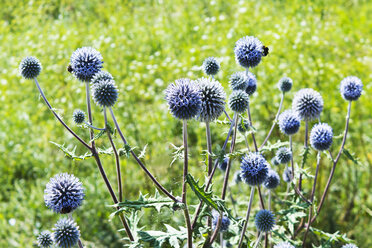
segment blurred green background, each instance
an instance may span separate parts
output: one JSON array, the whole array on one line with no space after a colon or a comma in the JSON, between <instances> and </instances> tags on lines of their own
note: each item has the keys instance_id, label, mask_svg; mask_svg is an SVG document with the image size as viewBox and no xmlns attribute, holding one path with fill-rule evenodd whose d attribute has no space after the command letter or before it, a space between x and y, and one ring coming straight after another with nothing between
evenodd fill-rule
<instances>
[{"instance_id":1,"label":"blurred green background","mask_svg":"<svg viewBox=\"0 0 372 248\"><path fill-rule=\"evenodd\" d=\"M81 136L88 140L88 130L75 127L70 118L75 108L85 109L84 86L66 71L70 56L75 49L82 46L92 46L101 52L104 59L104 66L115 78L120 91L119 101L115 107L116 115L131 145L138 147L137 152L148 144L146 162L149 168L167 188L179 195L181 184L181 162L170 167L172 148L171 143L181 146L181 124L168 113L163 92L169 83L180 77L196 78L203 75L200 66L206 57L215 56L221 60L221 72L216 76L229 94L228 79L230 74L242 69L235 63L233 49L235 42L245 35L256 35L270 50L270 54L252 71L258 78L258 91L251 99L252 113L259 143L263 140L276 113L280 97L276 84L282 76L290 76L294 82L294 87L283 103L289 109L294 92L305 87L311 87L322 93L325 104L322 120L331 123L336 136L343 132L347 103L341 98L338 87L343 77L353 75L360 77L364 84L364 93L358 102L353 104L351 125L346 148L359 157L359 166L343 158L337 168L330 194L315 226L329 232L341 231L356 241L359 247L372 247L372 199L371 195L372 147L372 103L371 99L372 61L372 4L368 1L280 1L170 0L97 1L47 0L21 1L0 0L0 7L0 124L0 247L32 247L39 230L51 229L58 217L46 208L43 201L43 190L50 177L60 172L73 173L83 181L87 195L84 205L75 213L84 241L98 247L120 247L119 239L124 236L116 231L120 226L117 220L108 221L110 198L93 160L71 161L49 141L65 144L71 149L77 146L76 153L83 154L85 150L56 121L41 100L33 82L22 79L18 72L18 65L22 58L29 55L37 56L44 66L39 81L52 105ZM124 178L125 198L136 199L139 191L154 194L153 186L135 162L122 157ZM205 125L192 120L189 130L189 142L192 147L191 172L203 180L204 158L200 154L205 147ZM141 223L148 231L152 226L162 227L160 220L172 219L182 221L181 214L158 216L150 212ZM222 144L227 127L211 124L213 144ZM115 188L116 185L113 158L102 155L104 166ZM320 172L319 187L323 188L329 173L330 165L325 158ZM104 126L99 107L93 106L95 126ZM302 148L303 131L295 137L297 151ZM98 142L101 147L109 147L108 139L102 139ZM273 141L285 138L275 129ZM247 199L248 188L242 186L241 197ZM336 138L332 151L336 153L341 140ZM287 186L283 184L279 190L284 191ZM222 180L219 172L216 181ZM115 138L119 146L121 139Z\"/></svg>"}]
</instances>

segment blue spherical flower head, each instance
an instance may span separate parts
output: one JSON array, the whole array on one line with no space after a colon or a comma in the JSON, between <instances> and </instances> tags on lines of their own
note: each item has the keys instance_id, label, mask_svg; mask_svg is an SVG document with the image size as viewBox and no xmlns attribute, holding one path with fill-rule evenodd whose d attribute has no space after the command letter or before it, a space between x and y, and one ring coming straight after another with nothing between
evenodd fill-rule
<instances>
[{"instance_id":1,"label":"blue spherical flower head","mask_svg":"<svg viewBox=\"0 0 372 248\"><path fill-rule=\"evenodd\" d=\"M49 182L48 182L44 191L44 199L46 206L54 211L54 212L63 214L70 213L81 205L85 195L83 186L79 179L72 175L65 173L61 173L51 178Z\"/></svg>"},{"instance_id":2,"label":"blue spherical flower head","mask_svg":"<svg viewBox=\"0 0 372 248\"><path fill-rule=\"evenodd\" d=\"M30 56L25 58L21 61L21 62L19 66L19 71L22 76L26 79L32 79L37 77L40 73L42 69L42 68L41 64L37 58Z\"/></svg>"},{"instance_id":3,"label":"blue spherical flower head","mask_svg":"<svg viewBox=\"0 0 372 248\"><path fill-rule=\"evenodd\" d=\"M350 101L354 101L358 100L361 95L363 89L363 85L361 80L357 77L353 76L351 76L344 78L341 82L340 86L340 90L342 97L346 100Z\"/></svg>"},{"instance_id":4,"label":"blue spherical flower head","mask_svg":"<svg viewBox=\"0 0 372 248\"><path fill-rule=\"evenodd\" d=\"M293 178L292 169L289 167L285 169L282 175L283 181L287 182L287 183L291 182Z\"/></svg>"},{"instance_id":5,"label":"blue spherical flower head","mask_svg":"<svg viewBox=\"0 0 372 248\"><path fill-rule=\"evenodd\" d=\"M315 119L319 117L323 109L323 101L322 97L318 92L314 90L309 88L305 88L297 92L293 100L292 107L294 111L296 111L299 116L302 120L309 121Z\"/></svg>"},{"instance_id":6,"label":"blue spherical flower head","mask_svg":"<svg viewBox=\"0 0 372 248\"><path fill-rule=\"evenodd\" d=\"M271 160L271 164L275 166L278 166L280 164L275 155Z\"/></svg>"},{"instance_id":7,"label":"blue spherical flower head","mask_svg":"<svg viewBox=\"0 0 372 248\"><path fill-rule=\"evenodd\" d=\"M92 94L94 102L98 105L102 107L113 107L116 102L118 98L118 90L114 80L101 80L96 82L96 83L92 85L92 89L93 93Z\"/></svg>"},{"instance_id":8,"label":"blue spherical flower head","mask_svg":"<svg viewBox=\"0 0 372 248\"><path fill-rule=\"evenodd\" d=\"M223 171L227 171L226 170L229 160L229 158L227 157L225 157L222 162L223 163L219 162L218 164L218 168Z\"/></svg>"},{"instance_id":9,"label":"blue spherical flower head","mask_svg":"<svg viewBox=\"0 0 372 248\"><path fill-rule=\"evenodd\" d=\"M358 248L356 245L352 244L346 244L341 247L342 248Z\"/></svg>"},{"instance_id":10,"label":"blue spherical flower head","mask_svg":"<svg viewBox=\"0 0 372 248\"><path fill-rule=\"evenodd\" d=\"M220 68L220 64L217 60L216 58L212 57L208 57L208 58L204 60L202 67L205 74L209 75L213 75L217 74Z\"/></svg>"},{"instance_id":11,"label":"blue spherical flower head","mask_svg":"<svg viewBox=\"0 0 372 248\"><path fill-rule=\"evenodd\" d=\"M287 135L292 135L298 132L298 131L300 127L301 120L297 113L292 111L293 110L287 110L280 114L278 121L279 128L281 132Z\"/></svg>"},{"instance_id":12,"label":"blue spherical flower head","mask_svg":"<svg viewBox=\"0 0 372 248\"><path fill-rule=\"evenodd\" d=\"M104 71L100 71L96 73L93 77L91 81L92 84L95 84L102 81L107 80L114 80L113 76L108 72Z\"/></svg>"},{"instance_id":13,"label":"blue spherical flower head","mask_svg":"<svg viewBox=\"0 0 372 248\"><path fill-rule=\"evenodd\" d=\"M284 77L279 80L278 85L279 90L283 92L283 93L288 92L291 90L293 83L292 79L288 77Z\"/></svg>"},{"instance_id":14,"label":"blue spherical flower head","mask_svg":"<svg viewBox=\"0 0 372 248\"><path fill-rule=\"evenodd\" d=\"M275 224L275 217L273 213L269 210L267 210L263 209L258 212L255 217L255 225L259 232L270 232L273 228Z\"/></svg>"},{"instance_id":15,"label":"blue spherical flower head","mask_svg":"<svg viewBox=\"0 0 372 248\"><path fill-rule=\"evenodd\" d=\"M222 218L220 229L219 231L221 232L225 232L228 231L229 225L230 225L230 221L228 217L224 216ZM217 211L213 211L212 214L213 217L212 222L212 228L215 229L217 225L218 220L220 216L220 215Z\"/></svg>"},{"instance_id":16,"label":"blue spherical flower head","mask_svg":"<svg viewBox=\"0 0 372 248\"><path fill-rule=\"evenodd\" d=\"M248 72L247 79L247 86L245 90L248 95L250 96L256 91L257 87L257 80L254 74L250 72Z\"/></svg>"},{"instance_id":17,"label":"blue spherical flower head","mask_svg":"<svg viewBox=\"0 0 372 248\"><path fill-rule=\"evenodd\" d=\"M244 182L251 186L254 186L262 184L265 180L267 178L269 166L267 162L263 156L261 154L257 153L250 153L245 155L242 159L241 166L241 177Z\"/></svg>"},{"instance_id":18,"label":"blue spherical flower head","mask_svg":"<svg viewBox=\"0 0 372 248\"><path fill-rule=\"evenodd\" d=\"M245 72L236 72L230 76L230 88L233 90L241 90L245 91L248 85L247 78Z\"/></svg>"},{"instance_id":19,"label":"blue spherical flower head","mask_svg":"<svg viewBox=\"0 0 372 248\"><path fill-rule=\"evenodd\" d=\"M282 242L280 243L275 245L274 248L295 248L294 246L287 242Z\"/></svg>"},{"instance_id":20,"label":"blue spherical flower head","mask_svg":"<svg viewBox=\"0 0 372 248\"><path fill-rule=\"evenodd\" d=\"M266 179L264 182L264 186L269 190L274 189L280 184L280 178L278 174L278 173L271 169L269 169L267 178Z\"/></svg>"},{"instance_id":21,"label":"blue spherical flower head","mask_svg":"<svg viewBox=\"0 0 372 248\"><path fill-rule=\"evenodd\" d=\"M312 129L310 135L310 142L313 148L319 151L323 151L329 149L332 143L333 137L333 131L331 127L328 124L324 123L317 123Z\"/></svg>"},{"instance_id":22,"label":"blue spherical flower head","mask_svg":"<svg viewBox=\"0 0 372 248\"><path fill-rule=\"evenodd\" d=\"M37 239L37 243L38 247L43 248L48 248L52 247L53 243L53 240L52 235L50 231L43 231L38 235Z\"/></svg>"},{"instance_id":23,"label":"blue spherical flower head","mask_svg":"<svg viewBox=\"0 0 372 248\"><path fill-rule=\"evenodd\" d=\"M247 36L240 39L236 42L234 50L236 62L237 61L242 67L247 68L254 67L258 65L261 61L263 50L263 45L260 40L259 40L255 37L251 36Z\"/></svg>"},{"instance_id":24,"label":"blue spherical flower head","mask_svg":"<svg viewBox=\"0 0 372 248\"><path fill-rule=\"evenodd\" d=\"M292 157L292 153L289 148L284 147L282 147L278 149L276 153L276 160L281 164L285 164L290 162Z\"/></svg>"},{"instance_id":25,"label":"blue spherical flower head","mask_svg":"<svg viewBox=\"0 0 372 248\"><path fill-rule=\"evenodd\" d=\"M223 88L221 84L217 81L213 79L207 78L201 78L196 80L196 84L200 87L201 103L201 110L199 116L200 121L206 122L210 122L216 120L223 112L225 108L226 93L225 93Z\"/></svg>"},{"instance_id":26,"label":"blue spherical flower head","mask_svg":"<svg viewBox=\"0 0 372 248\"><path fill-rule=\"evenodd\" d=\"M84 82L90 82L94 75L102 69L103 59L101 55L98 51L91 47L83 47L77 49L72 55L70 61L72 72L77 79Z\"/></svg>"},{"instance_id":27,"label":"blue spherical flower head","mask_svg":"<svg viewBox=\"0 0 372 248\"><path fill-rule=\"evenodd\" d=\"M236 90L232 92L229 98L229 106L234 112L241 113L248 109L249 101L249 97L247 93L241 90Z\"/></svg>"},{"instance_id":28,"label":"blue spherical flower head","mask_svg":"<svg viewBox=\"0 0 372 248\"><path fill-rule=\"evenodd\" d=\"M196 83L187 78L183 78L177 80L169 85L165 91L165 100L167 101L171 114L176 118L183 120L189 120L198 116L202 109L202 102L201 98L200 89Z\"/></svg>"},{"instance_id":29,"label":"blue spherical flower head","mask_svg":"<svg viewBox=\"0 0 372 248\"><path fill-rule=\"evenodd\" d=\"M76 109L73 113L73 121L78 125L82 124L85 120L85 115L84 111L80 110L81 109Z\"/></svg>"},{"instance_id":30,"label":"blue spherical flower head","mask_svg":"<svg viewBox=\"0 0 372 248\"><path fill-rule=\"evenodd\" d=\"M58 247L63 248L70 248L76 245L80 237L80 233L79 228L73 220L68 218L63 218L59 220L58 220L53 229L53 237L54 241Z\"/></svg>"},{"instance_id":31,"label":"blue spherical flower head","mask_svg":"<svg viewBox=\"0 0 372 248\"><path fill-rule=\"evenodd\" d=\"M244 133L248 131L249 131L249 124L247 120L245 119L241 121L240 121L238 125L238 131L242 133Z\"/></svg>"}]
</instances>

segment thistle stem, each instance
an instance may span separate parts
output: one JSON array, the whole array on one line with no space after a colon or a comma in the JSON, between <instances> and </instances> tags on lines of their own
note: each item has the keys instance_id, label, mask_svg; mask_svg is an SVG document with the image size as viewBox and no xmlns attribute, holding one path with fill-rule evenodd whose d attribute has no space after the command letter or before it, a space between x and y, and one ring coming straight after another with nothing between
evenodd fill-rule
<instances>
[{"instance_id":1,"label":"thistle stem","mask_svg":"<svg viewBox=\"0 0 372 248\"><path fill-rule=\"evenodd\" d=\"M225 109L224 112L224 113L229 120L231 123L232 121L232 120L226 111Z\"/></svg>"},{"instance_id":2,"label":"thistle stem","mask_svg":"<svg viewBox=\"0 0 372 248\"><path fill-rule=\"evenodd\" d=\"M83 248L83 245L81 240L79 236L78 243L79 248ZM72 218L72 214L71 211L68 215L69 219L73 220L74 222L73 216Z\"/></svg>"},{"instance_id":3,"label":"thistle stem","mask_svg":"<svg viewBox=\"0 0 372 248\"><path fill-rule=\"evenodd\" d=\"M183 176L182 197L182 202L184 205L184 215L187 228L188 240L187 238L188 248L192 248L192 229L187 204L187 183L186 178L188 174L188 153L187 132L187 122L185 119L183 122L183 136L184 156L184 161Z\"/></svg>"},{"instance_id":4,"label":"thistle stem","mask_svg":"<svg viewBox=\"0 0 372 248\"><path fill-rule=\"evenodd\" d=\"M268 193L268 210L271 210L271 199L272 193L271 195L271 190L269 190Z\"/></svg>"},{"instance_id":5,"label":"thistle stem","mask_svg":"<svg viewBox=\"0 0 372 248\"><path fill-rule=\"evenodd\" d=\"M252 127L253 125L252 126L252 121L250 109L250 103L248 103L247 111L249 123L249 126ZM253 142L254 143L255 151L258 152L257 142L256 141L254 132L253 129L251 133Z\"/></svg>"},{"instance_id":6,"label":"thistle stem","mask_svg":"<svg viewBox=\"0 0 372 248\"><path fill-rule=\"evenodd\" d=\"M206 122L206 138L207 142L208 160L208 177L210 177L212 170L212 143L211 138L210 127L209 122ZM210 216L208 216L207 220L207 224L211 229L212 225L212 221Z\"/></svg>"},{"instance_id":7,"label":"thistle stem","mask_svg":"<svg viewBox=\"0 0 372 248\"><path fill-rule=\"evenodd\" d=\"M305 122L305 133L304 148L307 149L308 147L308 134L309 124L307 119ZM302 188L302 172L300 172L298 186L299 191L301 192ZM301 169L303 169L303 163L301 166Z\"/></svg>"},{"instance_id":8,"label":"thistle stem","mask_svg":"<svg viewBox=\"0 0 372 248\"><path fill-rule=\"evenodd\" d=\"M88 123L89 122L84 121L84 125L85 124L89 127L93 129L101 131L105 130L105 128L99 128L95 127Z\"/></svg>"},{"instance_id":9,"label":"thistle stem","mask_svg":"<svg viewBox=\"0 0 372 248\"><path fill-rule=\"evenodd\" d=\"M260 232L259 236L255 244L254 248L257 248L262 238L263 234L263 232Z\"/></svg>"},{"instance_id":10,"label":"thistle stem","mask_svg":"<svg viewBox=\"0 0 372 248\"><path fill-rule=\"evenodd\" d=\"M223 248L224 247L224 243L223 240L224 242L223 238L223 234L224 233L220 232L220 247Z\"/></svg>"},{"instance_id":11,"label":"thistle stem","mask_svg":"<svg viewBox=\"0 0 372 248\"><path fill-rule=\"evenodd\" d=\"M254 185L252 188L251 186L251 191L249 200L248 207L245 220L241 234L240 240L239 241L238 248L240 248L242 246L246 230L248 225L251 209L254 195L255 189Z\"/></svg>"}]
</instances>

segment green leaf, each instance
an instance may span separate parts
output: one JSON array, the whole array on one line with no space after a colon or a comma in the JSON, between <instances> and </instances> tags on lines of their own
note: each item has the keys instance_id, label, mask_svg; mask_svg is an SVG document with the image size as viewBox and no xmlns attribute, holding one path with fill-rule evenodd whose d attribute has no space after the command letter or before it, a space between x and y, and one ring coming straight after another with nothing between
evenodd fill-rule
<instances>
[{"instance_id":1,"label":"green leaf","mask_svg":"<svg viewBox=\"0 0 372 248\"><path fill-rule=\"evenodd\" d=\"M358 159L354 157L354 154L351 154L347 149L343 149L343 152L349 160L351 160L355 165L359 165Z\"/></svg>"},{"instance_id":2,"label":"green leaf","mask_svg":"<svg viewBox=\"0 0 372 248\"><path fill-rule=\"evenodd\" d=\"M347 237L346 234L342 234L342 236L339 231L336 232L332 234L330 233L328 233L316 228L310 227L310 230L315 234L323 238L326 238L330 240L328 241L334 243L332 242L339 241L345 243L349 243L353 241Z\"/></svg>"},{"instance_id":3,"label":"green leaf","mask_svg":"<svg viewBox=\"0 0 372 248\"><path fill-rule=\"evenodd\" d=\"M172 158L173 158L170 164L171 167L177 160L183 160L184 158L184 147L182 146L178 147L175 145L171 143L170 143L173 148L174 151L172 153Z\"/></svg>"},{"instance_id":4,"label":"green leaf","mask_svg":"<svg viewBox=\"0 0 372 248\"><path fill-rule=\"evenodd\" d=\"M304 164L305 165L309 155L311 154L310 149L309 147L304 147L300 155L302 156L301 168L304 168Z\"/></svg>"},{"instance_id":5,"label":"green leaf","mask_svg":"<svg viewBox=\"0 0 372 248\"><path fill-rule=\"evenodd\" d=\"M268 140L267 145L265 145L262 149L262 151L270 151L275 150L279 148L284 146L288 146L289 144L289 142L287 142L277 141L276 143L272 144L271 144Z\"/></svg>"},{"instance_id":6,"label":"green leaf","mask_svg":"<svg viewBox=\"0 0 372 248\"><path fill-rule=\"evenodd\" d=\"M56 146L62 151L64 152L65 156L74 160L80 161L78 160L84 160L93 156L92 153L88 153L88 152L83 155L75 155L76 145L73 150L69 150L63 143L63 145L50 141L50 143L54 144Z\"/></svg>"},{"instance_id":7,"label":"green leaf","mask_svg":"<svg viewBox=\"0 0 372 248\"><path fill-rule=\"evenodd\" d=\"M149 144L146 144L143 149L140 153L138 157L138 158L142 159L140 158L145 158L146 152L148 145Z\"/></svg>"},{"instance_id":8,"label":"green leaf","mask_svg":"<svg viewBox=\"0 0 372 248\"><path fill-rule=\"evenodd\" d=\"M212 198L212 192L210 191L206 192L205 190L204 192L204 186L203 184L200 188L197 180L196 182L192 175L188 174L186 177L186 179L191 188L198 198L209 206L213 208L218 211L219 211L219 207L218 207L217 203L214 202Z\"/></svg>"},{"instance_id":9,"label":"green leaf","mask_svg":"<svg viewBox=\"0 0 372 248\"><path fill-rule=\"evenodd\" d=\"M187 239L187 232L186 228L182 227L178 230L166 224L165 225L165 226L167 230L166 232L158 231L138 231L139 239L142 241L150 244L150 247L159 248L161 248L163 244L167 244L171 245L171 247L179 248L180 246L179 242L182 242Z\"/></svg>"}]
</instances>

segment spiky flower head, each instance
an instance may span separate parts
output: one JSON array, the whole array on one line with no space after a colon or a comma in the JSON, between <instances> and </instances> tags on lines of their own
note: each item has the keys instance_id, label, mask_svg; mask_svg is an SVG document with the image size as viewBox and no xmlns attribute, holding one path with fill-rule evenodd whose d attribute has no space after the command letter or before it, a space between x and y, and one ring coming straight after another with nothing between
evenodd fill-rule
<instances>
[{"instance_id":1,"label":"spiky flower head","mask_svg":"<svg viewBox=\"0 0 372 248\"><path fill-rule=\"evenodd\" d=\"M22 76L26 79L32 79L37 77L40 73L42 69L42 68L41 64L37 58L30 56L28 56L23 59L19 65L19 71Z\"/></svg>"},{"instance_id":2,"label":"spiky flower head","mask_svg":"<svg viewBox=\"0 0 372 248\"><path fill-rule=\"evenodd\" d=\"M262 57L263 49L263 45L260 40L255 37L251 36L245 36L237 41L234 48L235 56L236 61L244 68L248 68L257 66L260 62Z\"/></svg>"},{"instance_id":3,"label":"spiky flower head","mask_svg":"<svg viewBox=\"0 0 372 248\"><path fill-rule=\"evenodd\" d=\"M53 237L54 241L58 247L65 248L70 248L76 245L80 237L80 233L79 228L73 220L68 218L62 218L57 221L57 222L52 230L53 230Z\"/></svg>"},{"instance_id":4,"label":"spiky flower head","mask_svg":"<svg viewBox=\"0 0 372 248\"><path fill-rule=\"evenodd\" d=\"M38 247L43 248L48 248L52 247L53 243L53 240L52 235L50 231L42 231L37 237L37 243Z\"/></svg>"},{"instance_id":5,"label":"spiky flower head","mask_svg":"<svg viewBox=\"0 0 372 248\"><path fill-rule=\"evenodd\" d=\"M342 248L358 248L356 245L352 244L346 244L341 247Z\"/></svg>"},{"instance_id":6,"label":"spiky flower head","mask_svg":"<svg viewBox=\"0 0 372 248\"><path fill-rule=\"evenodd\" d=\"M280 114L278 121L279 128L281 132L287 135L292 135L298 132L299 128L300 128L301 120L297 113L291 110L286 110Z\"/></svg>"},{"instance_id":7,"label":"spiky flower head","mask_svg":"<svg viewBox=\"0 0 372 248\"><path fill-rule=\"evenodd\" d=\"M278 166L280 164L277 159L275 155L271 160L271 164L275 166Z\"/></svg>"},{"instance_id":8,"label":"spiky flower head","mask_svg":"<svg viewBox=\"0 0 372 248\"><path fill-rule=\"evenodd\" d=\"M297 113L301 119L307 121L315 119L319 117L323 109L323 101L322 96L318 92L314 90L309 88L305 88L298 91L295 95L293 100L292 105L293 110L297 112Z\"/></svg>"},{"instance_id":9,"label":"spiky flower head","mask_svg":"<svg viewBox=\"0 0 372 248\"><path fill-rule=\"evenodd\" d=\"M57 213L65 214L71 212L77 208L81 205L85 195L83 186L79 179L72 175L65 173L60 173L50 179L50 181L48 182L44 191L44 200L47 207L51 209Z\"/></svg>"},{"instance_id":10,"label":"spiky flower head","mask_svg":"<svg viewBox=\"0 0 372 248\"><path fill-rule=\"evenodd\" d=\"M106 71L100 71L96 73L93 77L91 81L92 84L106 80L114 80L113 76L108 72Z\"/></svg>"},{"instance_id":11,"label":"spiky flower head","mask_svg":"<svg viewBox=\"0 0 372 248\"><path fill-rule=\"evenodd\" d=\"M227 158L226 156L221 163L220 161L218 164L218 168L223 171L225 171L227 167L229 160L228 156Z\"/></svg>"},{"instance_id":12,"label":"spiky flower head","mask_svg":"<svg viewBox=\"0 0 372 248\"><path fill-rule=\"evenodd\" d=\"M171 114L176 118L183 120L188 120L193 118L197 116L200 112L202 108L202 98L200 93L200 89L196 83L187 78L181 78L170 84L165 91L165 100L167 101Z\"/></svg>"},{"instance_id":13,"label":"spiky flower head","mask_svg":"<svg viewBox=\"0 0 372 248\"><path fill-rule=\"evenodd\" d=\"M246 90L245 90L248 95L250 96L256 91L257 87L257 80L254 74L250 72L249 72L246 74L247 78L247 85Z\"/></svg>"},{"instance_id":14,"label":"spiky flower head","mask_svg":"<svg viewBox=\"0 0 372 248\"><path fill-rule=\"evenodd\" d=\"M329 149L332 143L333 137L333 131L331 127L326 123L317 123L319 124L315 124L311 131L310 136L310 140L311 146L315 149L319 151L323 151Z\"/></svg>"},{"instance_id":15,"label":"spiky flower head","mask_svg":"<svg viewBox=\"0 0 372 248\"><path fill-rule=\"evenodd\" d=\"M269 169L267 178L266 179L263 184L266 188L272 190L270 189L275 189L280 183L280 178L277 172L271 169Z\"/></svg>"},{"instance_id":16,"label":"spiky flower head","mask_svg":"<svg viewBox=\"0 0 372 248\"><path fill-rule=\"evenodd\" d=\"M293 83L292 79L288 77L284 77L279 80L278 85L279 90L283 92L283 93L288 92L291 90Z\"/></svg>"},{"instance_id":17,"label":"spiky flower head","mask_svg":"<svg viewBox=\"0 0 372 248\"><path fill-rule=\"evenodd\" d=\"M80 110L81 109L76 109L73 113L73 121L78 125L82 124L85 120L85 115L84 111Z\"/></svg>"},{"instance_id":18,"label":"spiky flower head","mask_svg":"<svg viewBox=\"0 0 372 248\"><path fill-rule=\"evenodd\" d=\"M94 102L98 105L102 107L113 107L116 102L118 98L118 90L114 80L109 80L105 79L98 81L92 85L92 94Z\"/></svg>"},{"instance_id":19,"label":"spiky flower head","mask_svg":"<svg viewBox=\"0 0 372 248\"><path fill-rule=\"evenodd\" d=\"M247 120L245 119L241 121L240 121L238 125L238 131L242 133L244 133L248 131L249 129L249 124Z\"/></svg>"},{"instance_id":20,"label":"spiky flower head","mask_svg":"<svg viewBox=\"0 0 372 248\"><path fill-rule=\"evenodd\" d=\"M354 101L358 100L362 93L363 87L362 81L357 77L353 76L351 76L344 78L341 82L340 86L340 90L342 97L346 100L350 101Z\"/></svg>"},{"instance_id":21,"label":"spiky flower head","mask_svg":"<svg viewBox=\"0 0 372 248\"><path fill-rule=\"evenodd\" d=\"M295 248L294 246L287 242L282 242L280 243L275 245L274 248Z\"/></svg>"},{"instance_id":22,"label":"spiky flower head","mask_svg":"<svg viewBox=\"0 0 372 248\"><path fill-rule=\"evenodd\" d=\"M251 186L254 186L262 184L265 180L267 178L269 166L267 162L264 157L260 154L258 153L254 153L250 152L250 153L245 155L242 159L241 166L241 177L244 182Z\"/></svg>"},{"instance_id":23,"label":"spiky flower head","mask_svg":"<svg viewBox=\"0 0 372 248\"><path fill-rule=\"evenodd\" d=\"M228 230L230 223L230 219L227 217L223 215L222 218L220 229L219 231L222 232L226 232ZM217 225L218 220L220 216L220 215L217 211L213 211L212 214L213 218L212 223L212 228L215 229Z\"/></svg>"},{"instance_id":24,"label":"spiky flower head","mask_svg":"<svg viewBox=\"0 0 372 248\"><path fill-rule=\"evenodd\" d=\"M230 88L233 90L242 90L244 91L247 87L247 80L246 73L244 72L236 72L230 76L230 82L229 80L230 86Z\"/></svg>"},{"instance_id":25,"label":"spiky flower head","mask_svg":"<svg viewBox=\"0 0 372 248\"><path fill-rule=\"evenodd\" d=\"M285 169L282 175L283 181L287 182L287 183L291 182L293 178L292 169L289 167Z\"/></svg>"},{"instance_id":26,"label":"spiky flower head","mask_svg":"<svg viewBox=\"0 0 372 248\"><path fill-rule=\"evenodd\" d=\"M70 64L72 71L73 75L79 80L85 82L90 82L94 75L102 69L103 59L101 55L98 51L91 47L82 47L74 51L70 59Z\"/></svg>"},{"instance_id":27,"label":"spiky flower head","mask_svg":"<svg viewBox=\"0 0 372 248\"><path fill-rule=\"evenodd\" d=\"M201 78L195 81L200 88L201 102L201 110L199 116L200 121L206 122L210 122L216 120L223 112L225 108L226 93L225 93L223 88L221 84L217 81L213 79L207 78Z\"/></svg>"},{"instance_id":28,"label":"spiky flower head","mask_svg":"<svg viewBox=\"0 0 372 248\"><path fill-rule=\"evenodd\" d=\"M234 182L237 184L241 182L242 180L241 176L241 172L240 171L236 171L234 174Z\"/></svg>"},{"instance_id":29,"label":"spiky flower head","mask_svg":"<svg viewBox=\"0 0 372 248\"><path fill-rule=\"evenodd\" d=\"M276 153L276 160L281 164L285 164L291 161L292 155L292 153L289 148L286 147L282 147L278 149Z\"/></svg>"},{"instance_id":30,"label":"spiky flower head","mask_svg":"<svg viewBox=\"0 0 372 248\"><path fill-rule=\"evenodd\" d=\"M248 107L249 103L249 97L247 93L241 90L236 90L232 92L229 98L229 107L235 112L241 113L245 111Z\"/></svg>"},{"instance_id":31,"label":"spiky flower head","mask_svg":"<svg viewBox=\"0 0 372 248\"><path fill-rule=\"evenodd\" d=\"M202 67L206 75L213 75L217 74L220 68L220 64L217 60L216 58L212 57L208 57L208 58L204 60Z\"/></svg>"},{"instance_id":32,"label":"spiky flower head","mask_svg":"<svg viewBox=\"0 0 372 248\"><path fill-rule=\"evenodd\" d=\"M275 224L275 217L273 213L269 210L267 210L263 209L258 212L255 217L255 225L257 229L261 232L270 232L273 228Z\"/></svg>"}]
</instances>

